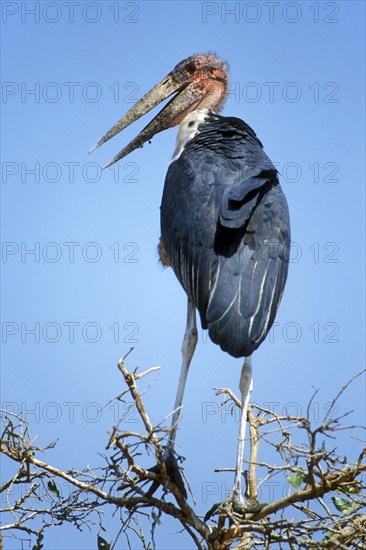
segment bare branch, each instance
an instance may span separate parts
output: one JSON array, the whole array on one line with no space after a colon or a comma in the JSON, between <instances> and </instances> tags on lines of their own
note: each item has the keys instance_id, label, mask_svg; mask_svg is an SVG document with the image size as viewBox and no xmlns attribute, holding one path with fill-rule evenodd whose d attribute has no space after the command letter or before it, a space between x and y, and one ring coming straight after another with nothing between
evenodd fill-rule
<instances>
[{"instance_id":1,"label":"bare branch","mask_svg":"<svg viewBox=\"0 0 366 550\"><path fill-rule=\"evenodd\" d=\"M133 540L139 539L139 545L149 550L154 543L154 535L164 515L175 518L181 530L187 533L196 548L212 550L228 549L235 542L240 549L270 548L274 545L280 548L365 548L366 515L361 511L365 506L365 448L361 449L355 458L346 457L329 444L340 429L347 429L355 440L355 426L343 426L344 412L331 419L330 414L340 397L364 371L356 375L343 386L331 403L320 424L314 427L310 419L311 405L318 391L314 392L309 404L306 417L276 413L254 404L247 409L250 429L250 458L247 462L249 468L244 473L247 484L247 508L239 512L228 501L214 508L207 523L202 520L197 512L190 484L179 464L182 457L175 457L173 471L164 454L171 428L165 426L172 413L167 413L161 422L154 426L145 407L137 382L157 371L158 367L149 368L140 373L128 371L125 364L126 355L117 363L126 385L113 399L120 400L129 392L141 420L142 429L121 431L122 420L112 428L105 452L100 454L104 465L79 471L58 468L39 458L56 444L51 444L44 448L37 447L35 438L31 437L28 425L19 415L4 412L0 448L4 458L18 464L18 471L1 485L0 490L5 496L0 511L6 519L0 527L0 533L25 535L36 542L35 548L42 548L44 533L48 527L68 523L79 529L101 527L103 514L108 507L118 513L121 526L111 549L115 547L119 536L123 534L129 547L136 546ZM258 503L258 488L274 476L282 476L290 489L287 495L270 503ZM230 400L235 408L241 403L229 388L216 389L217 395L223 395L222 406ZM141 466L141 455L155 457L156 465L148 469ZM66 497L61 494L57 484L61 479L71 489ZM184 481L189 489L193 504L185 497ZM22 495L15 496L14 487L23 487ZM276 455L276 463L271 463L269 450ZM221 468L215 471L232 471L232 468ZM150 524L150 534L146 534L146 524Z\"/></svg>"}]
</instances>

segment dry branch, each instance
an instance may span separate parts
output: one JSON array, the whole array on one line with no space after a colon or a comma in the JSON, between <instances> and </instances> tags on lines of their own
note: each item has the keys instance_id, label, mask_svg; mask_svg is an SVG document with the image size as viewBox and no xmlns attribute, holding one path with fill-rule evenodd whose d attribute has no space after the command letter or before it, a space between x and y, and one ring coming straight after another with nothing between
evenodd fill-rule
<instances>
[{"instance_id":1,"label":"dry branch","mask_svg":"<svg viewBox=\"0 0 366 550\"><path fill-rule=\"evenodd\" d=\"M326 437L332 443L344 415L332 419L328 410L319 424L315 427L310 420L310 402L307 417L277 415L272 411L252 404L248 410L251 449L248 469L243 472L246 481L248 502L252 505L240 513L233 510L229 501L215 508L209 521L203 522L186 496L179 470L179 456L171 468L165 458L165 447L170 435L165 423L169 415L159 425L154 426L145 408L138 383L156 371L155 367L140 373L129 372L125 364L126 356L117 364L127 387L114 398L121 401L129 391L144 427L141 432L121 431L118 424L112 428L103 467L81 471L59 469L38 457L48 450L36 446L27 423L14 413L3 412L3 430L0 443L3 456L18 465L18 469L12 478L4 481L0 488L4 496L1 511L6 519L0 527L0 533L35 539L35 550L43 548L43 537L48 527L68 523L79 529L101 525L103 511L107 505L122 514L120 534L138 537L143 548L151 548L162 515L174 517L189 535L197 548L218 549L230 548L234 544L240 549L277 547L302 548L362 548L365 544L366 515L361 512L365 505L364 493L365 449L354 459L347 461L324 443ZM258 486L275 475L285 475L294 489L282 499L267 503L258 503ZM258 459L268 445L276 452L278 465ZM156 466L148 470L140 465L141 454L144 449L147 455L155 457ZM217 393L224 396L224 403L231 399L235 407L241 403L229 389L218 389ZM65 498L59 492L56 480L64 480L70 487L70 494ZM152 530L149 536L143 528L147 512L151 512ZM331 404L332 409L351 383L360 373L343 386ZM25 491L16 499L11 490L16 486L22 486ZM326 505L324 496L334 494L333 505ZM309 443L304 445L304 433ZM349 427L352 436L354 428ZM160 489L159 497L154 495Z\"/></svg>"}]
</instances>

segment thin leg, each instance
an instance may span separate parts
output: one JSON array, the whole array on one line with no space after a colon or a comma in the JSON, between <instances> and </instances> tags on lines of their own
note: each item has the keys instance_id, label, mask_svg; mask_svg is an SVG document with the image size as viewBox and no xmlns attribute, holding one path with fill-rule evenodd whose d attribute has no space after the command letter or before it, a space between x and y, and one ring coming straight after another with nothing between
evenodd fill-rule
<instances>
[{"instance_id":1,"label":"thin leg","mask_svg":"<svg viewBox=\"0 0 366 550\"><path fill-rule=\"evenodd\" d=\"M237 458L234 484L232 492L232 496L234 503L239 505L244 502L241 492L242 460L243 461L246 426L248 405L253 386L252 373L251 356L245 358L241 373L239 387L241 394L241 413L239 431L237 454Z\"/></svg>"},{"instance_id":2,"label":"thin leg","mask_svg":"<svg viewBox=\"0 0 366 550\"><path fill-rule=\"evenodd\" d=\"M172 419L172 425L169 442L167 448L168 452L174 450L175 441L184 393L189 367L194 353L197 342L196 313L195 307L192 302L188 299L187 312L187 320L186 327L181 350L182 352L182 364L175 402L174 411Z\"/></svg>"}]
</instances>

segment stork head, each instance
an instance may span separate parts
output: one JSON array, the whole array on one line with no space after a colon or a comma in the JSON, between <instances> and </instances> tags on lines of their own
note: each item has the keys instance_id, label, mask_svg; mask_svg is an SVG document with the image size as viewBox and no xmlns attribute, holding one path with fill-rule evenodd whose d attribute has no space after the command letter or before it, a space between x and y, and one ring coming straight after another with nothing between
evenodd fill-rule
<instances>
[{"instance_id":1,"label":"stork head","mask_svg":"<svg viewBox=\"0 0 366 550\"><path fill-rule=\"evenodd\" d=\"M150 123L104 167L105 168L115 163L149 140L156 134L181 122L187 114L198 108L206 108L216 112L220 110L226 98L228 87L228 65L212 53L193 55L177 64L173 70L136 103L91 149L90 153L173 94L175 95Z\"/></svg>"}]
</instances>

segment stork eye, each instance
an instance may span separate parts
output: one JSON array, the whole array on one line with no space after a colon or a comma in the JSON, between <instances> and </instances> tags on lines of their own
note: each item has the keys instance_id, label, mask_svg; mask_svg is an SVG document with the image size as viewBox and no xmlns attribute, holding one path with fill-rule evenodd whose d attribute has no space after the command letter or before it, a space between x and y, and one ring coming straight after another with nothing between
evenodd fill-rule
<instances>
[{"instance_id":1,"label":"stork eye","mask_svg":"<svg viewBox=\"0 0 366 550\"><path fill-rule=\"evenodd\" d=\"M219 71L215 68L210 68L208 71L210 75L211 76L216 79L219 79Z\"/></svg>"},{"instance_id":2,"label":"stork eye","mask_svg":"<svg viewBox=\"0 0 366 550\"><path fill-rule=\"evenodd\" d=\"M191 75L193 75L195 73L196 69L197 68L195 63L192 62L188 64L186 68L187 72Z\"/></svg>"}]
</instances>

